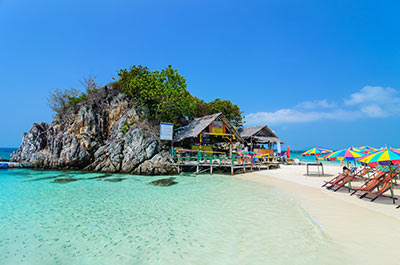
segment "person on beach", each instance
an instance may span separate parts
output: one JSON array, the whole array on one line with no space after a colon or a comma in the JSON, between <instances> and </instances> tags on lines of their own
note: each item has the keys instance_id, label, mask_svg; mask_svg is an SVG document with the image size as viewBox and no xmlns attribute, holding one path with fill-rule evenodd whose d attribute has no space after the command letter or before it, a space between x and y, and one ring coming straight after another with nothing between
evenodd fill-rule
<instances>
[{"instance_id":1,"label":"person on beach","mask_svg":"<svg viewBox=\"0 0 400 265\"><path fill-rule=\"evenodd\" d=\"M348 177L354 178L354 174L353 173L350 169L345 166L343 168L343 174L344 174Z\"/></svg>"}]
</instances>

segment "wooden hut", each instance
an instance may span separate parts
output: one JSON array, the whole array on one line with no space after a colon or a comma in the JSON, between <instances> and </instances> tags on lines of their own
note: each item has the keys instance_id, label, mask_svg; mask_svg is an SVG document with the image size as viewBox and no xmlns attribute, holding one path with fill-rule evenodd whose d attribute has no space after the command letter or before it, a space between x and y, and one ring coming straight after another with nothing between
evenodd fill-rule
<instances>
[{"instance_id":1,"label":"wooden hut","mask_svg":"<svg viewBox=\"0 0 400 265\"><path fill-rule=\"evenodd\" d=\"M174 159L178 168L178 172L189 171L193 170L197 174L208 171L212 174L213 168L225 172L228 170L232 175L236 172L245 172L254 168L260 170L278 166L277 161L269 161L267 157L255 158L254 153L244 152L242 151L244 140L240 134L236 129L222 113L210 115L195 119L190 124L185 127L178 129L175 134L174 143L175 148L173 149Z\"/></svg>"},{"instance_id":2,"label":"wooden hut","mask_svg":"<svg viewBox=\"0 0 400 265\"><path fill-rule=\"evenodd\" d=\"M283 143L275 133L266 125L262 126L256 126L243 128L239 130L241 136L244 140L251 150L261 154L268 154L273 155L274 145L278 143ZM267 148L264 148L264 145L267 145Z\"/></svg>"},{"instance_id":3,"label":"wooden hut","mask_svg":"<svg viewBox=\"0 0 400 265\"><path fill-rule=\"evenodd\" d=\"M200 150L209 152L220 151L233 151L225 148L231 146L236 142L240 142L243 143L243 140L239 133L226 117L221 113L216 114L210 115L194 119L192 122L181 130L177 132L174 140L175 146L179 146L193 150Z\"/></svg>"}]
</instances>

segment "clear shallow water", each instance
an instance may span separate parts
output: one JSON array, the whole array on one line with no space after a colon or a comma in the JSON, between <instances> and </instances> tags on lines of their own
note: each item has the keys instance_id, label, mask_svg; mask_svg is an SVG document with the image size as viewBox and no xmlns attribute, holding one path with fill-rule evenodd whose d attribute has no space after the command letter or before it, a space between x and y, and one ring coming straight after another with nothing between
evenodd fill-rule
<instances>
[{"instance_id":1,"label":"clear shallow water","mask_svg":"<svg viewBox=\"0 0 400 265\"><path fill-rule=\"evenodd\" d=\"M57 171L36 171L24 169L0 170L0 264L221 264L337 264L338 259L332 257L338 248L325 236L323 232L289 195L273 187L263 187L227 176L177 176L178 184L170 187L157 187L147 184L155 178L128 175L124 181L112 183L103 180L114 176L98 179L92 179L103 174ZM81 180L63 184L53 183L54 178L74 177Z\"/></svg>"}]
</instances>

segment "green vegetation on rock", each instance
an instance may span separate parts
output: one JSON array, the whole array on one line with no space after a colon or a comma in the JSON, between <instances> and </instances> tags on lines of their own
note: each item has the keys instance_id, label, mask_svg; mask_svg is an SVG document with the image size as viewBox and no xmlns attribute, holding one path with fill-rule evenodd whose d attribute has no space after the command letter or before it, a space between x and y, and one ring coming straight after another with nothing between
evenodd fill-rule
<instances>
[{"instance_id":1,"label":"green vegetation on rock","mask_svg":"<svg viewBox=\"0 0 400 265\"><path fill-rule=\"evenodd\" d=\"M221 112L237 127L241 127L244 123L242 113L239 107L228 100L216 99L208 103L198 98L193 96L188 92L185 78L169 65L166 69L151 71L146 67L133 65L130 69L121 69L118 74L119 78L114 82L110 84L114 90L118 90L127 95L137 108L147 115L147 117L155 123L162 121L174 123L177 127L186 125L195 118ZM48 100L51 108L55 112L57 117L61 117L66 110L79 103L87 100L101 88L95 81L93 77L85 78L81 83L87 92L84 92L74 89L61 90L57 89L50 93ZM123 133L129 130L129 124L125 124L121 129Z\"/></svg>"}]
</instances>

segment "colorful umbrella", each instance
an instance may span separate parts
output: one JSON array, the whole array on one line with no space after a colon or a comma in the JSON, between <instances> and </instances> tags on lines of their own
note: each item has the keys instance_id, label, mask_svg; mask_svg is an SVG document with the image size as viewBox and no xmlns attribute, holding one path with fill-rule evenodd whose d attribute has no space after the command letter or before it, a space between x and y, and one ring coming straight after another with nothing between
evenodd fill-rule
<instances>
[{"instance_id":1,"label":"colorful umbrella","mask_svg":"<svg viewBox=\"0 0 400 265\"><path fill-rule=\"evenodd\" d=\"M324 159L331 161L334 160L341 160L339 161L346 160L351 161L364 156L366 155L364 153L355 151L353 148L347 148L349 149L344 149L333 152L325 156L324 155Z\"/></svg>"},{"instance_id":2,"label":"colorful umbrella","mask_svg":"<svg viewBox=\"0 0 400 265\"><path fill-rule=\"evenodd\" d=\"M360 162L365 163L372 167L376 167L379 163L381 165L400 164L400 150L395 149L391 148L385 148L381 150L380 150L359 158L357 160L362 161Z\"/></svg>"},{"instance_id":3,"label":"colorful umbrella","mask_svg":"<svg viewBox=\"0 0 400 265\"><path fill-rule=\"evenodd\" d=\"M349 150L355 151L359 153L365 153L363 154L370 152L365 149L362 149L354 147L352 147L348 149L351 149Z\"/></svg>"},{"instance_id":4,"label":"colorful umbrella","mask_svg":"<svg viewBox=\"0 0 400 265\"><path fill-rule=\"evenodd\" d=\"M363 152L369 153L373 152L378 151L378 149L368 146L363 146L359 147L356 149L363 150Z\"/></svg>"},{"instance_id":5,"label":"colorful umbrella","mask_svg":"<svg viewBox=\"0 0 400 265\"><path fill-rule=\"evenodd\" d=\"M318 155L331 152L333 151L327 149L321 148L313 148L306 151L307 152L302 153L302 156L309 156L314 155L316 156L316 160L318 164Z\"/></svg>"},{"instance_id":6,"label":"colorful umbrella","mask_svg":"<svg viewBox=\"0 0 400 265\"><path fill-rule=\"evenodd\" d=\"M303 153L302 152L302 156L306 156L315 155L317 156L321 154L326 153L332 152L332 150L325 149L321 148L313 148L308 150Z\"/></svg>"},{"instance_id":7,"label":"colorful umbrella","mask_svg":"<svg viewBox=\"0 0 400 265\"><path fill-rule=\"evenodd\" d=\"M290 148L288 145L286 153L287 159L290 159Z\"/></svg>"}]
</instances>

